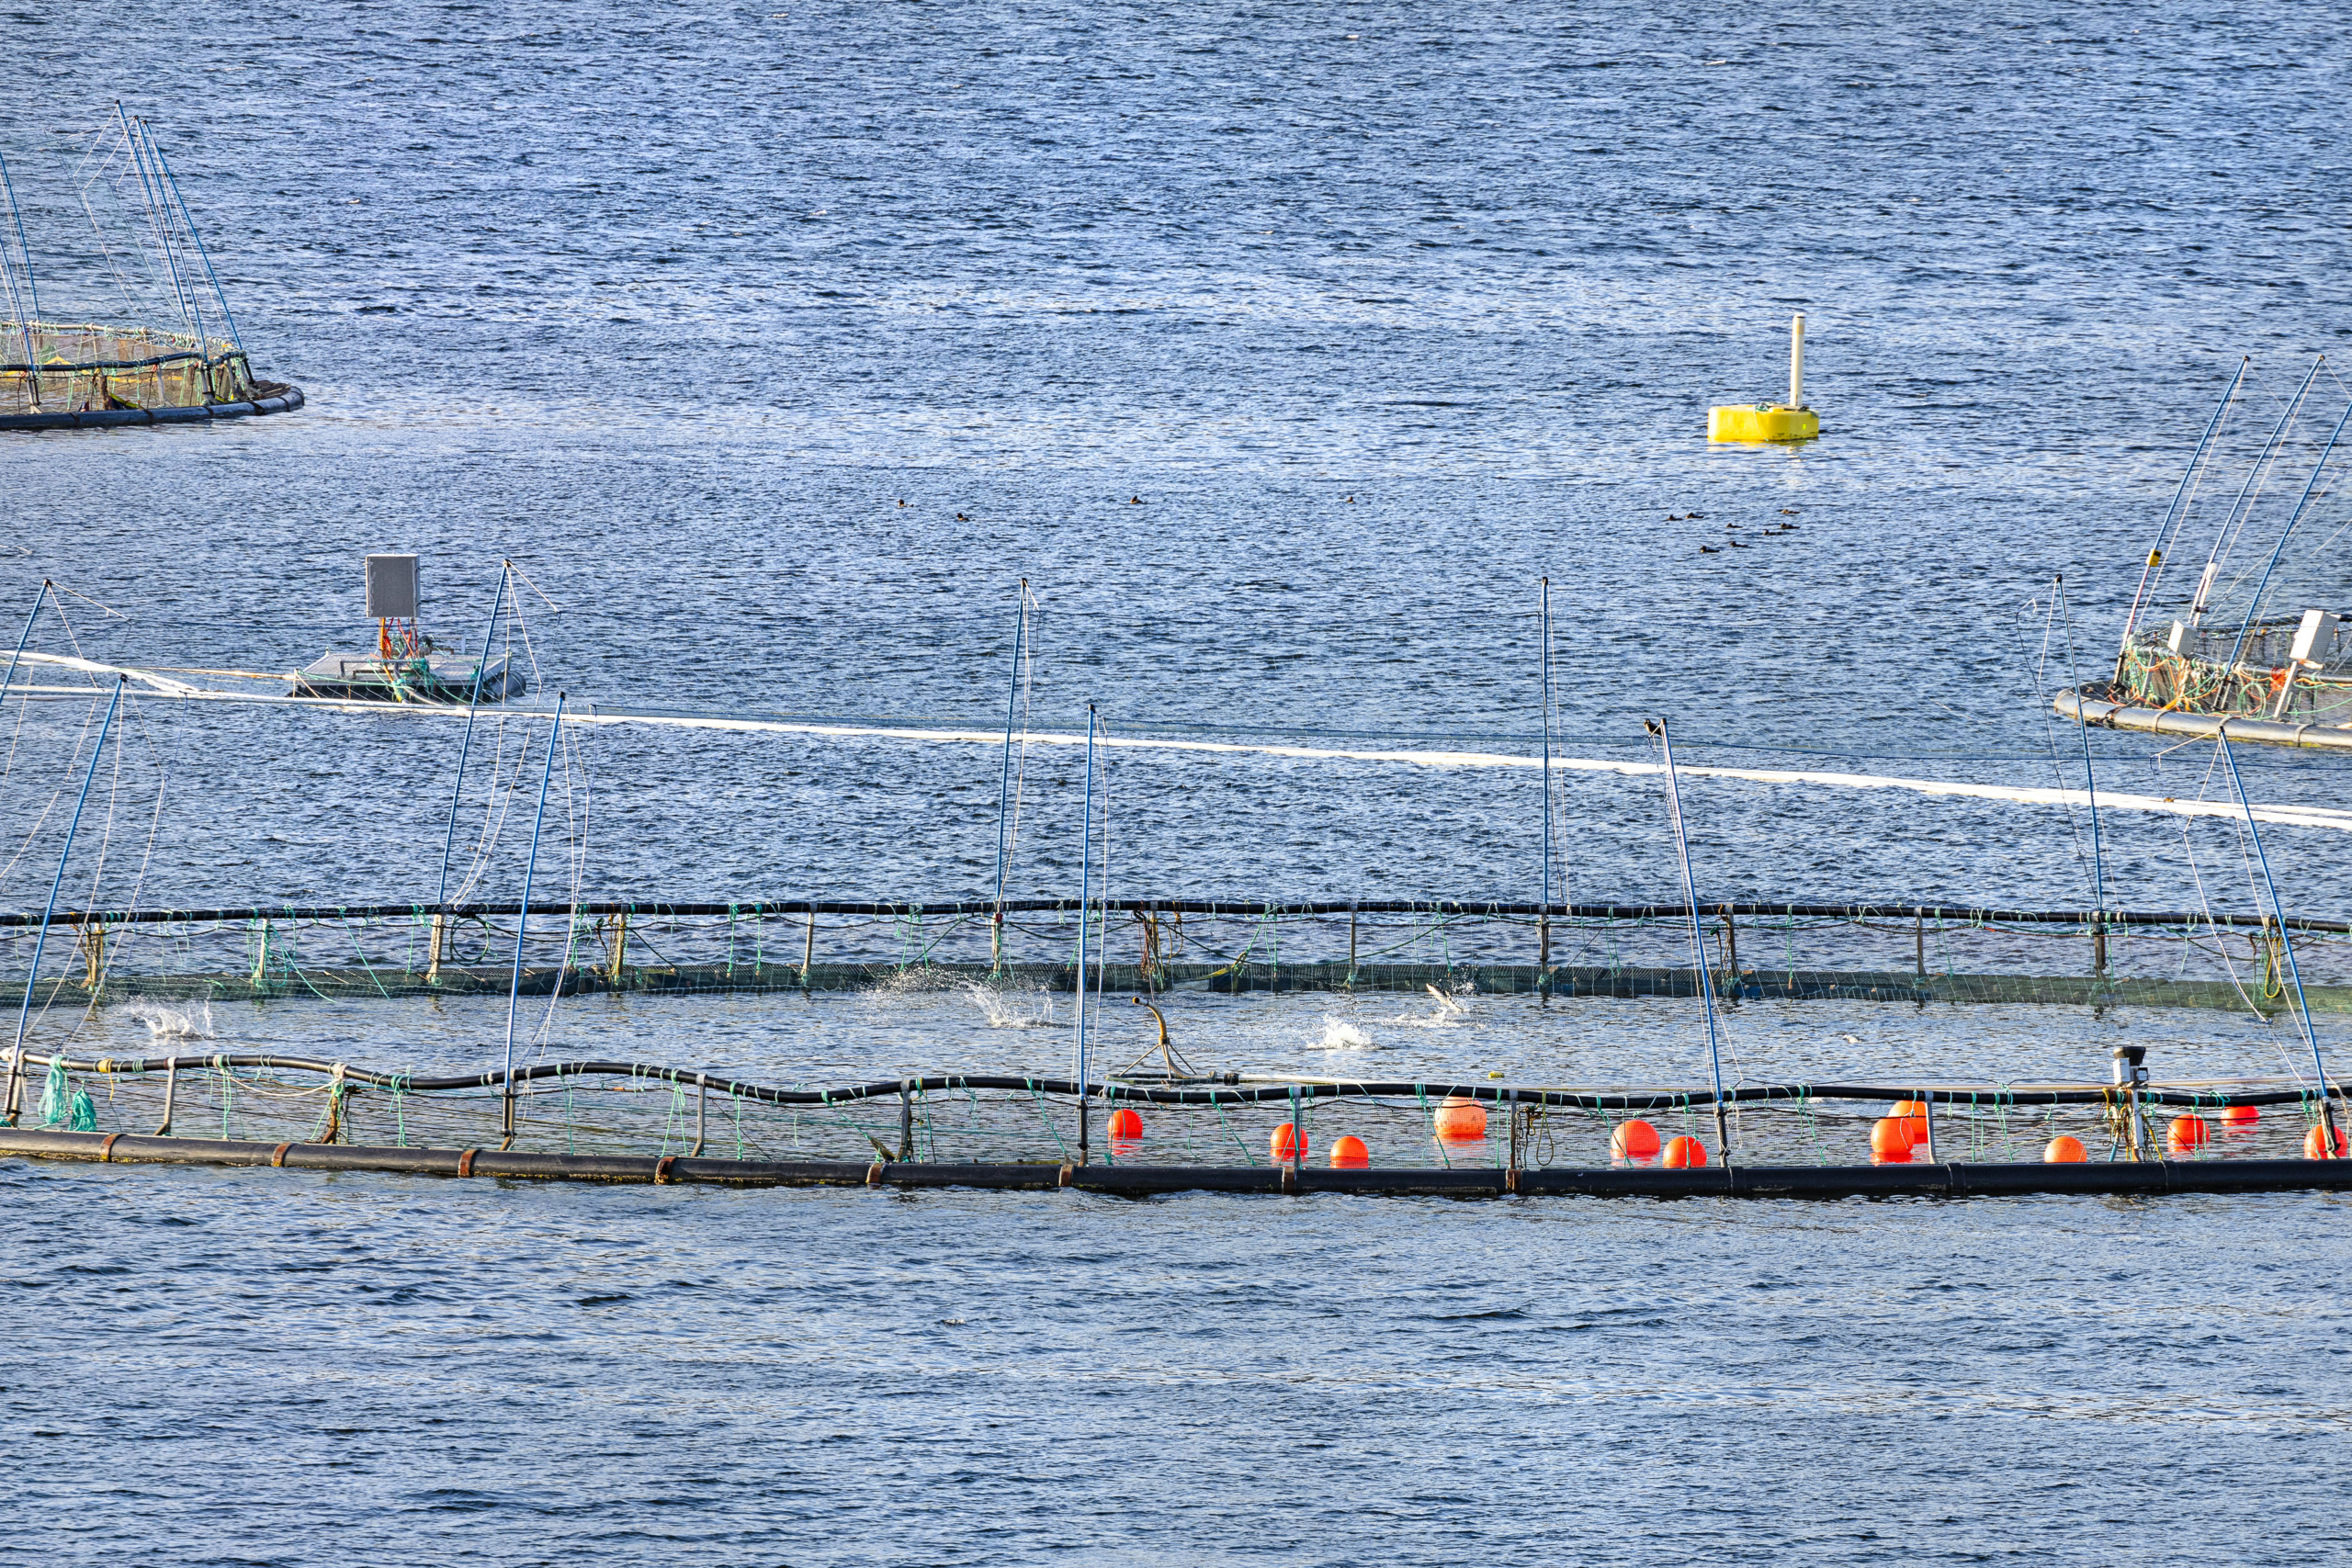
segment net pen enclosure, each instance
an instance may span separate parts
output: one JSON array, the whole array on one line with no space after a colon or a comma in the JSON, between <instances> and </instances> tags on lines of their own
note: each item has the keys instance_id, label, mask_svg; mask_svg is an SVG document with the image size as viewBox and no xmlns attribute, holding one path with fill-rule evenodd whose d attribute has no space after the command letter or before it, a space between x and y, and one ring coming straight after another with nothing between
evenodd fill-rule
<instances>
[{"instance_id":1,"label":"net pen enclosure","mask_svg":"<svg viewBox=\"0 0 2352 1568\"><path fill-rule=\"evenodd\" d=\"M51 186L58 204L78 209L90 229L82 241L28 214L5 156L0 156L0 430L27 432L205 422L283 412L303 406L298 387L256 377L213 259L170 161L146 120L115 105L73 167L36 171L35 186Z\"/></svg>"},{"instance_id":2,"label":"net pen enclosure","mask_svg":"<svg viewBox=\"0 0 2352 1568\"><path fill-rule=\"evenodd\" d=\"M2270 1083L2156 1084L2120 1070L2116 1084L1751 1084L1729 1091L1238 1075L1087 1080L1007 1074L929 1074L865 1082L776 1086L709 1071L644 1062L571 1060L438 1077L383 1071L345 1063L227 1052L107 1060L28 1053L9 1088L25 1098L22 1123L0 1130L0 1154L69 1160L623 1183L1097 1190L1135 1197L1186 1191L1378 1193L1441 1196L1864 1197L2352 1190L2352 1161L2312 1152L2340 1116L2340 1091Z\"/></svg>"}]
</instances>

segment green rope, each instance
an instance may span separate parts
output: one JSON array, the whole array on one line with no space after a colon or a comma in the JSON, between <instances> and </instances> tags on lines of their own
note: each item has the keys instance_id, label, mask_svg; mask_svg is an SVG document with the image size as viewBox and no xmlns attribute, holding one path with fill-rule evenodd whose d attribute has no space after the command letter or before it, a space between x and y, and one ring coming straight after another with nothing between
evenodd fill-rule
<instances>
[{"instance_id":1,"label":"green rope","mask_svg":"<svg viewBox=\"0 0 2352 1568\"><path fill-rule=\"evenodd\" d=\"M1246 1165L1254 1167L1259 1163L1254 1152L1234 1129L1225 1111L1225 1103L1216 1090L1212 1089L1210 1104L1217 1112L1221 1126L1241 1154Z\"/></svg>"},{"instance_id":2,"label":"green rope","mask_svg":"<svg viewBox=\"0 0 2352 1568\"><path fill-rule=\"evenodd\" d=\"M1069 1163L1069 1151L1052 1118L1046 1112L1044 1092L1031 1080L1024 1078L1024 1086L1028 1087L1039 1113L1041 1122L1054 1140L1066 1163Z\"/></svg>"},{"instance_id":3,"label":"green rope","mask_svg":"<svg viewBox=\"0 0 2352 1568\"><path fill-rule=\"evenodd\" d=\"M347 914L343 917L342 922L346 934L351 936L354 952L366 974L383 999L390 999L390 995L369 963L358 940L357 931L354 930Z\"/></svg>"},{"instance_id":4,"label":"green rope","mask_svg":"<svg viewBox=\"0 0 2352 1568\"><path fill-rule=\"evenodd\" d=\"M1425 1122L1425 1130L1439 1155L1441 1162L1445 1168L1452 1168L1451 1158L1443 1141L1437 1137L1434 1127L1434 1114L1429 1103L1424 1084L1415 1083L1414 1092Z\"/></svg>"}]
</instances>

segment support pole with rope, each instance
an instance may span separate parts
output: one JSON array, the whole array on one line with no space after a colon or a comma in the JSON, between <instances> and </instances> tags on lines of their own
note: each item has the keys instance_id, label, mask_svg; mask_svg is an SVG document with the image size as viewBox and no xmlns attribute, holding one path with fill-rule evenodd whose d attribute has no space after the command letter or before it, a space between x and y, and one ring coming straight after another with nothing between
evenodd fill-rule
<instances>
[{"instance_id":1,"label":"support pole with rope","mask_svg":"<svg viewBox=\"0 0 2352 1568\"><path fill-rule=\"evenodd\" d=\"M505 1030L505 1060L503 1100L502 1149L511 1147L515 1134L515 1085L514 1052L530 891L534 876L553 761L559 749L565 696L560 692L556 705L526 864L510 986L510 1003Z\"/></svg>"},{"instance_id":2,"label":"support pole with rope","mask_svg":"<svg viewBox=\"0 0 2352 1568\"><path fill-rule=\"evenodd\" d=\"M1092 803L1094 774L1094 746L1097 720L1094 704L1088 704L1088 734L1081 826L1082 875L1076 976L1076 1077L1080 1103L1078 1125L1078 1165L1089 1164L1091 1088L1089 1081L1088 1016L1086 1005L1089 926L1092 898Z\"/></svg>"},{"instance_id":3,"label":"support pole with rope","mask_svg":"<svg viewBox=\"0 0 2352 1568\"><path fill-rule=\"evenodd\" d=\"M119 675L68 829L52 884L37 932L30 968L27 977L10 1060L5 1111L0 1122L10 1128L17 1125L20 1109L25 1041L46 939L76 832L107 739L127 682L127 677Z\"/></svg>"},{"instance_id":4,"label":"support pole with rope","mask_svg":"<svg viewBox=\"0 0 2352 1568\"><path fill-rule=\"evenodd\" d=\"M2328 1080L2281 903L2233 754L2224 732L2216 736L2251 839L2296 999L2297 1016L2311 1052L2317 1078L2324 1142L2323 1157L2336 1158L2338 1134Z\"/></svg>"},{"instance_id":5,"label":"support pole with rope","mask_svg":"<svg viewBox=\"0 0 2352 1568\"><path fill-rule=\"evenodd\" d=\"M2243 356L2192 455L2150 551L2127 616L2111 679L2116 683L2122 682L2124 666L2143 599L2171 542L2171 536L2184 513L2184 505L2189 487L2250 363L2250 356Z\"/></svg>"},{"instance_id":6,"label":"support pole with rope","mask_svg":"<svg viewBox=\"0 0 2352 1568\"><path fill-rule=\"evenodd\" d=\"M1012 802L1013 729L1020 692L1022 660L1025 643L1029 585L1025 577L1020 581L1001 778L998 832L995 905L990 928L991 972L1001 972L1003 960L1004 903L1010 855L1009 818Z\"/></svg>"},{"instance_id":7,"label":"support pole with rope","mask_svg":"<svg viewBox=\"0 0 2352 1568\"><path fill-rule=\"evenodd\" d=\"M501 574L492 613L477 664L445 836L445 844L435 900L434 951L429 974L436 978L443 954L447 918L447 881L454 843L454 830L486 669L501 614L509 595L511 562L502 561Z\"/></svg>"},{"instance_id":8,"label":"support pole with rope","mask_svg":"<svg viewBox=\"0 0 2352 1568\"><path fill-rule=\"evenodd\" d=\"M1722 1076L1713 988L1705 953L1702 914L1695 897L1695 886L1667 720L1663 716L1647 721L1647 728L1658 738L1663 752L1673 831L1679 856L1689 916L1694 964L1700 982L1714 1091L1714 1110L1722 1160L1728 1166L1731 1156L1728 1115Z\"/></svg>"},{"instance_id":9,"label":"support pole with rope","mask_svg":"<svg viewBox=\"0 0 2352 1568\"><path fill-rule=\"evenodd\" d=\"M27 618L5 674L0 674L0 700L4 700L41 607L50 596L54 585L51 580L44 578L37 593L35 603Z\"/></svg>"},{"instance_id":10,"label":"support pole with rope","mask_svg":"<svg viewBox=\"0 0 2352 1568\"><path fill-rule=\"evenodd\" d=\"M1550 908L1554 899L1552 778L1553 716L1551 694L1551 650L1548 575L1539 579L1541 593L1540 635L1542 639L1541 684L1543 750L1542 785L1543 828L1538 925L1539 943L1538 987L1539 1005L1547 1005L1550 994Z\"/></svg>"}]
</instances>

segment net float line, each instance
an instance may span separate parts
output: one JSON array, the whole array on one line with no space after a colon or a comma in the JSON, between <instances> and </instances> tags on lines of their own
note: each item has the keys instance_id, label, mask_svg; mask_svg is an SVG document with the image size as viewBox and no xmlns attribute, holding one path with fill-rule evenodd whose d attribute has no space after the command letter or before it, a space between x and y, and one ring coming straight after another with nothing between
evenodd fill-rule
<instances>
[{"instance_id":1,"label":"net float line","mask_svg":"<svg viewBox=\"0 0 2352 1568\"><path fill-rule=\"evenodd\" d=\"M1794 1198L2150 1194L2352 1190L2352 1160L2150 1161L2076 1164L1951 1162L1929 1165L1757 1166L1736 1164L1684 1168L1466 1168L1185 1166L741 1160L691 1156L567 1155L496 1149L248 1142L131 1134L0 1129L0 1155L104 1163L163 1163L488 1179L593 1181L612 1184L1061 1190L1133 1196L1197 1191L1266 1194L1343 1193L1460 1197L1555 1196Z\"/></svg>"},{"instance_id":2,"label":"net float line","mask_svg":"<svg viewBox=\"0 0 2352 1568\"><path fill-rule=\"evenodd\" d=\"M1156 1086L1114 1078L1078 1080L1040 1076L989 1074L917 1075L820 1089L785 1089L686 1067L629 1061L582 1059L516 1066L512 1078L519 1084L599 1077L687 1087L777 1105L822 1107L869 1100L962 1090L992 1090L1151 1105L1240 1106L1293 1100L1394 1099L1476 1100L1493 1104L1592 1111L1670 1111L1700 1106L1914 1100L1981 1109L2109 1105L2136 1098L2141 1104L2198 1108L2303 1104L2320 1098L2320 1090L2150 1086L2137 1091L2113 1086L1773 1084L1741 1086L1718 1092L1708 1087L1593 1091L1490 1083L1452 1084L1440 1080L1243 1079L1237 1072L1203 1086ZM105 1077L246 1067L313 1074L349 1084L426 1093L499 1089L509 1080L504 1067L431 1077L364 1068L343 1063L264 1053L207 1053L141 1057L77 1058L27 1052L27 1066ZM2346 1087L2331 1083L2324 1097L2342 1100Z\"/></svg>"},{"instance_id":3,"label":"net float line","mask_svg":"<svg viewBox=\"0 0 2352 1568\"><path fill-rule=\"evenodd\" d=\"M979 916L1002 909L1009 914L1076 914L1082 901L1066 899L876 901L781 899L716 901L617 900L447 904L408 903L251 906L178 909L66 909L49 916L51 924L234 923L270 920L325 921L440 917L461 919L497 916L574 914L592 917L705 918L798 915L880 918ZM2282 929L2269 915L2110 909L2031 910L1949 903L1844 903L1782 901L1701 902L1696 912L1702 918L1781 918L1845 919L1939 919L1970 924L2211 928L2352 934L2352 920L2289 916ZM1195 914L1229 918L1399 915L1430 918L1665 921L1689 919L1690 904L1540 903L1439 898L1297 900L1148 897L1094 899L1087 912ZM40 925L42 917L22 912L0 913L0 929Z\"/></svg>"}]
</instances>

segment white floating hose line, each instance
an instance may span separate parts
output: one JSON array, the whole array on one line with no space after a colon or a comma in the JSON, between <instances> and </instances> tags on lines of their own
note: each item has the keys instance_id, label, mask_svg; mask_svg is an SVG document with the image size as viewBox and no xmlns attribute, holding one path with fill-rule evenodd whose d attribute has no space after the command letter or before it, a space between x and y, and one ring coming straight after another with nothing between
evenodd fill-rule
<instances>
[{"instance_id":1,"label":"white floating hose line","mask_svg":"<svg viewBox=\"0 0 2352 1568\"><path fill-rule=\"evenodd\" d=\"M747 734L760 733L1001 748L1002 732L847 724L648 712L590 705L565 708L565 725L635 725ZM1833 788L1905 790L1932 796L1978 799L2031 806L2088 806L2087 792L2062 787L2034 787L1824 771L1677 765L1679 775ZM1504 753L1415 750L1353 750L1125 736L1099 736L1096 744L1107 748L1209 754L1256 755L1302 761L1399 764L1443 769L1544 768L1541 757ZM322 709L353 716L464 721L463 706L355 702L181 688L154 694L184 700ZM2107 792L2097 796L2100 808L2243 820L2244 813L2233 804ZM2260 822L2352 831L2352 809L2290 805L2256 805L2250 808ZM1659 775L1660 764L1553 755L1552 770L1636 777ZM98 694L88 686L33 687L18 682L13 694L89 698ZM1023 744L1085 746L1085 734L1027 730ZM78 665L113 674L114 668L27 653L26 660ZM507 709L517 718L544 718L545 709Z\"/></svg>"}]
</instances>

